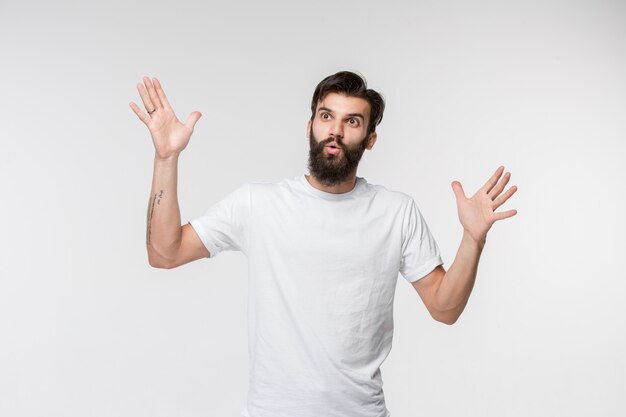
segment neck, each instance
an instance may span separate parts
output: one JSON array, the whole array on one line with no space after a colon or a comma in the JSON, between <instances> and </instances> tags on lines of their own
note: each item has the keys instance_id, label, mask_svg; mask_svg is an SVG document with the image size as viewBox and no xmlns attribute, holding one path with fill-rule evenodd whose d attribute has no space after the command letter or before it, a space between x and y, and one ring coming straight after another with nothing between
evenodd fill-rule
<instances>
[{"instance_id":1,"label":"neck","mask_svg":"<svg viewBox=\"0 0 626 417\"><path fill-rule=\"evenodd\" d=\"M345 193L350 191L355 188L356 182L356 170L348 176L345 181L332 186L328 186L319 181L315 176L311 175L305 175L305 177L310 184L315 188L328 193L338 194Z\"/></svg>"}]
</instances>

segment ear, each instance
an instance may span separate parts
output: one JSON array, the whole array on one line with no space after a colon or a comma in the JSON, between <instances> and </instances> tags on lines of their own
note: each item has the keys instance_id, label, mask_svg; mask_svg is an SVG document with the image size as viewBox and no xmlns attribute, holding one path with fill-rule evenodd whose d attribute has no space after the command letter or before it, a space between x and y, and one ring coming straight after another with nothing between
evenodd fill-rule
<instances>
[{"instance_id":1,"label":"ear","mask_svg":"<svg viewBox=\"0 0 626 417\"><path fill-rule=\"evenodd\" d=\"M306 133L305 133L307 138L311 137L310 136L311 122L310 118L307 124Z\"/></svg>"},{"instance_id":2,"label":"ear","mask_svg":"<svg viewBox=\"0 0 626 417\"><path fill-rule=\"evenodd\" d=\"M377 139L377 134L378 133L374 132L372 133L371 133L368 140L368 144L366 148L369 150L371 150L375 143Z\"/></svg>"}]
</instances>

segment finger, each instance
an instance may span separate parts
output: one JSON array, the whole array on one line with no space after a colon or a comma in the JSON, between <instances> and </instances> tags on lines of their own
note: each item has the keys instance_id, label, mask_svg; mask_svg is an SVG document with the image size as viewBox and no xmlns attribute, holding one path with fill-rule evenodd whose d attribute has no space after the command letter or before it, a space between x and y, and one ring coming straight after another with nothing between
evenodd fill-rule
<instances>
[{"instance_id":1,"label":"finger","mask_svg":"<svg viewBox=\"0 0 626 417\"><path fill-rule=\"evenodd\" d=\"M153 82L155 87L156 92L164 108L171 109L170 103L169 102L166 96L158 79L157 78L153 78Z\"/></svg>"},{"instance_id":2,"label":"finger","mask_svg":"<svg viewBox=\"0 0 626 417\"><path fill-rule=\"evenodd\" d=\"M517 187L515 186L511 186L505 193L501 195L495 200L494 201L493 209L495 210L496 209L502 205L517 191Z\"/></svg>"},{"instance_id":3,"label":"finger","mask_svg":"<svg viewBox=\"0 0 626 417\"><path fill-rule=\"evenodd\" d=\"M492 190L488 193L489 197L493 200L501 193L508 182L509 182L510 178L510 173L508 172L504 174L504 175Z\"/></svg>"},{"instance_id":4,"label":"finger","mask_svg":"<svg viewBox=\"0 0 626 417\"><path fill-rule=\"evenodd\" d=\"M510 210L503 212L494 213L494 215L495 221L502 220L513 216L517 214L517 210L513 209L511 210Z\"/></svg>"},{"instance_id":5,"label":"finger","mask_svg":"<svg viewBox=\"0 0 626 417\"><path fill-rule=\"evenodd\" d=\"M138 82L137 87L145 109L150 112L156 108L149 96L149 95L143 84L139 83Z\"/></svg>"},{"instance_id":6,"label":"finger","mask_svg":"<svg viewBox=\"0 0 626 417\"><path fill-rule=\"evenodd\" d=\"M159 109L163 108L163 106L157 94L153 84L149 77L144 77L144 82L146 85L149 96L152 102L155 106L154 109Z\"/></svg>"},{"instance_id":7,"label":"finger","mask_svg":"<svg viewBox=\"0 0 626 417\"><path fill-rule=\"evenodd\" d=\"M151 119L150 118L147 114L142 111L141 110L134 102L130 102L130 107L139 118L139 119L147 125Z\"/></svg>"},{"instance_id":8,"label":"finger","mask_svg":"<svg viewBox=\"0 0 626 417\"><path fill-rule=\"evenodd\" d=\"M460 182L458 181L453 181L451 184L452 187L457 200L466 198L463 188Z\"/></svg>"},{"instance_id":9,"label":"finger","mask_svg":"<svg viewBox=\"0 0 626 417\"><path fill-rule=\"evenodd\" d=\"M202 115L201 113L196 111L197 112L192 112L189 116L185 124L187 127L193 131L195 125L198 120Z\"/></svg>"},{"instance_id":10,"label":"finger","mask_svg":"<svg viewBox=\"0 0 626 417\"><path fill-rule=\"evenodd\" d=\"M481 189L482 192L488 193L495 185L502 174L504 167L500 166L491 177L484 185Z\"/></svg>"}]
</instances>

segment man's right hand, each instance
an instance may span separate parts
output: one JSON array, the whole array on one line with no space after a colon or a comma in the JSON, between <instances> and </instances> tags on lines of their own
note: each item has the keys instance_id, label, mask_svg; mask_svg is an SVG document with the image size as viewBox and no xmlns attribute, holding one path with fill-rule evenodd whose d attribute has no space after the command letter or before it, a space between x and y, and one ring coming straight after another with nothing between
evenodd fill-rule
<instances>
[{"instance_id":1,"label":"man's right hand","mask_svg":"<svg viewBox=\"0 0 626 417\"><path fill-rule=\"evenodd\" d=\"M143 112L134 102L130 102L130 107L139 118L148 128L151 134L156 153L155 157L159 159L166 159L177 156L187 146L196 123L201 116L201 112L195 111L190 114L185 124L181 123L176 116L167 99L159 81L155 78L150 79L144 76L143 80L146 86L138 82L137 87L147 113Z\"/></svg>"}]
</instances>

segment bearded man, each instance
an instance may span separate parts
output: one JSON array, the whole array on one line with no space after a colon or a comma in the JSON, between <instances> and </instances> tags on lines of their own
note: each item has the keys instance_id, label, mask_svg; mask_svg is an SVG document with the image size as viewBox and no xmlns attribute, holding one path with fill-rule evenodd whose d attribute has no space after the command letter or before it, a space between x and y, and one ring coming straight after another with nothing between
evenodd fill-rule
<instances>
[{"instance_id":1,"label":"bearded man","mask_svg":"<svg viewBox=\"0 0 626 417\"><path fill-rule=\"evenodd\" d=\"M324 78L314 90L306 133L309 140L309 173L273 183L246 183L209 208L204 214L182 225L176 192L178 157L187 144L201 113L193 112L184 124L177 119L158 80L146 78L138 87L146 112L131 102L130 107L150 131L155 148L154 171L148 210L146 241L149 264L158 268L172 268L202 258L213 258L226 249L244 252L249 262L248 327L250 376L247 401L241 413L245 417L340 417L388 417L380 368L390 351L393 337L393 303L398 273L413 286L434 320L450 325L455 323L465 308L476 278L478 262L489 230L495 221L516 215L516 210L495 212L518 188L514 186L503 192L511 175L501 166L471 198L466 197L458 180L452 183L463 235L455 260L446 272L439 249L412 196L369 183L356 172L364 150L371 150L377 139L376 126L382 121L385 104L381 94L367 88L365 80L354 72L342 71Z\"/></svg>"}]
</instances>

